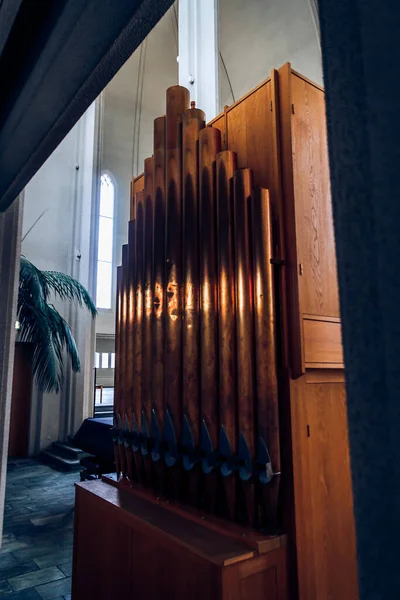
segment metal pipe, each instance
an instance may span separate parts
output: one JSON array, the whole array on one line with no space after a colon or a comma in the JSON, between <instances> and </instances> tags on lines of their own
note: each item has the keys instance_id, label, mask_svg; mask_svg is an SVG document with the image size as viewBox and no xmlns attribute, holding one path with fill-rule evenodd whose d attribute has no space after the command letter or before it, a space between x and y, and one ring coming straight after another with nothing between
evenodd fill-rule
<instances>
[{"instance_id":1,"label":"metal pipe","mask_svg":"<svg viewBox=\"0 0 400 600\"><path fill-rule=\"evenodd\" d=\"M152 345L153 366L152 381L153 385L152 392L153 405L157 426L162 431L164 420L164 353L165 285L165 207L166 203L165 186L165 133L166 119L164 115L154 121L154 193L155 199L153 219L153 304ZM157 453L152 456L156 462L159 458L158 448Z\"/></svg>"},{"instance_id":2,"label":"metal pipe","mask_svg":"<svg viewBox=\"0 0 400 600\"><path fill-rule=\"evenodd\" d=\"M165 333L165 391L166 409L164 431L164 436L168 449L166 453L166 462L168 466L174 465L178 459L178 444L181 438L182 406L182 287L183 283L182 270L182 184L181 175L182 157L182 116L189 103L189 91L181 86L168 87L166 97L167 103L166 126L166 192L167 196L166 209L166 310Z\"/></svg>"},{"instance_id":3,"label":"metal pipe","mask_svg":"<svg viewBox=\"0 0 400 600\"><path fill-rule=\"evenodd\" d=\"M137 439L141 429L142 374L143 357L143 289L144 275L143 271L144 261L144 191L136 193L136 252L135 299L134 326L133 330L134 336L134 353L133 386L134 391L133 404L132 427ZM136 445L133 450L136 451L135 459L137 463L138 477L140 482L144 483L145 479L143 462L141 453Z\"/></svg>"},{"instance_id":4,"label":"metal pipe","mask_svg":"<svg viewBox=\"0 0 400 600\"><path fill-rule=\"evenodd\" d=\"M199 495L200 473L196 465L199 459L200 423L200 376L199 319L200 315L199 262L199 194L198 170L199 166L198 140L201 129L205 127L205 115L203 111L195 108L195 103L191 102L191 108L184 111L182 126L182 184L183 206L183 308L182 341L183 364L182 411L183 415L181 440L183 456L183 466L188 473L182 483L187 490L187 500L194 506L198 503Z\"/></svg>"},{"instance_id":5,"label":"metal pipe","mask_svg":"<svg viewBox=\"0 0 400 600\"><path fill-rule=\"evenodd\" d=\"M200 211L199 215L200 235L200 281L201 315L200 338L201 360L200 364L201 380L200 384L201 394L201 431L202 469L207 476L205 480L205 498L206 506L211 512L215 512L216 508L218 491L218 473L215 469L217 461L219 422L218 399L217 327L217 264L216 241L216 157L221 148L221 135L219 129L208 127L199 133L199 156L200 160L199 173Z\"/></svg>"},{"instance_id":6,"label":"metal pipe","mask_svg":"<svg viewBox=\"0 0 400 600\"><path fill-rule=\"evenodd\" d=\"M113 409L114 415L113 440L114 444L114 454L117 478L119 479L121 471L121 467L119 455L119 439L118 441L120 424L120 405L119 401L120 397L120 383L121 357L119 340L121 324L120 322L121 304L121 266L117 266L116 296L116 309L115 332L115 359L114 382L114 405Z\"/></svg>"},{"instance_id":7,"label":"metal pipe","mask_svg":"<svg viewBox=\"0 0 400 600\"><path fill-rule=\"evenodd\" d=\"M239 471L240 479L246 484L242 487L245 495L247 518L250 525L254 526L255 514L255 498L253 478L253 462L255 458L255 408L254 349L253 292L251 242L250 202L253 184L253 172L249 169L242 169L235 172L233 179L234 199L235 264L236 310L237 369L238 409L239 438L238 443L238 453L241 464Z\"/></svg>"},{"instance_id":8,"label":"metal pipe","mask_svg":"<svg viewBox=\"0 0 400 600\"><path fill-rule=\"evenodd\" d=\"M161 460L161 450L162 434L164 426L165 401L164 392L164 354L165 332L165 218L166 195L165 190L166 180L165 165L166 117L162 116L154 120L154 203L153 226L153 301L152 324L152 392L151 435L153 439L152 459L153 459L155 476L154 483L159 491L164 492L165 482L165 463Z\"/></svg>"},{"instance_id":9,"label":"metal pipe","mask_svg":"<svg viewBox=\"0 0 400 600\"><path fill-rule=\"evenodd\" d=\"M235 271L234 248L233 213L233 199L232 180L237 164L236 154L230 150L218 153L216 164L217 188L217 227L218 249L218 347L219 381L220 439L219 445L220 451L224 458L221 467L228 514L230 518L234 519L236 508L236 477L234 473L234 466L233 457L237 450L237 394L236 335L235 306Z\"/></svg>"},{"instance_id":10,"label":"metal pipe","mask_svg":"<svg viewBox=\"0 0 400 600\"><path fill-rule=\"evenodd\" d=\"M136 473L135 463L130 436L131 437L133 422L133 409L134 387L133 380L134 358L134 334L133 330L134 326L135 290L135 283L134 279L135 275L136 249L136 220L130 220L128 226L128 252L127 285L128 305L126 329L126 393L125 412L127 420L128 438L125 443L127 462L127 472L129 480L133 481L136 477ZM131 203L131 207L134 213L134 208Z\"/></svg>"},{"instance_id":11,"label":"metal pipe","mask_svg":"<svg viewBox=\"0 0 400 600\"><path fill-rule=\"evenodd\" d=\"M123 244L122 250L121 285L121 302L120 325L121 327L119 336L121 373L120 374L120 408L119 412L121 421L121 429L123 433L119 439L119 445L121 469L123 478L127 478L127 461L124 441L127 431L125 431L126 423L125 414L126 416L126 400L127 390L126 386L127 382L127 355L126 350L127 334L126 336L127 328L128 296L127 293L128 255L128 244Z\"/></svg>"},{"instance_id":12,"label":"metal pipe","mask_svg":"<svg viewBox=\"0 0 400 600\"><path fill-rule=\"evenodd\" d=\"M182 443L186 449L186 453L183 458L184 469L190 470L195 464L195 449L199 447L200 435L200 378L199 361L200 357L199 340L200 292L199 267L199 194L198 169L199 165L198 146L199 133L205 126L205 115L203 111L196 109L193 102L192 107L184 112L182 128L182 169L183 191L183 348L183 381L182 398L183 418Z\"/></svg>"},{"instance_id":13,"label":"metal pipe","mask_svg":"<svg viewBox=\"0 0 400 600\"><path fill-rule=\"evenodd\" d=\"M257 188L254 192L251 204L252 225L253 272L254 294L256 389L257 425L257 461L260 469L259 476L262 506L259 511L261 525L276 528L279 485L279 476L272 473L280 473L279 417L278 406L278 392L276 358L276 326L273 265L270 263L273 258L273 244L271 210L268 189Z\"/></svg>"},{"instance_id":14,"label":"metal pipe","mask_svg":"<svg viewBox=\"0 0 400 600\"><path fill-rule=\"evenodd\" d=\"M142 445L141 450L145 460L146 479L149 483L151 480L151 472L150 449L149 445L152 399L151 395L152 389L152 347L151 338L153 302L153 272L153 224L154 202L154 177L153 158L147 158L144 164L144 256L143 279L143 325L142 342L143 346L142 359L142 397L141 420Z\"/></svg>"}]
</instances>

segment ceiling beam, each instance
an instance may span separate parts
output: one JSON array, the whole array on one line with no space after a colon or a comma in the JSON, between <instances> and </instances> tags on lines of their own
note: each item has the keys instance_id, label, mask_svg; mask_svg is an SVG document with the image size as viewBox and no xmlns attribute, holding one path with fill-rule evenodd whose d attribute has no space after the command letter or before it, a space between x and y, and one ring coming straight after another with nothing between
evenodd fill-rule
<instances>
[{"instance_id":1,"label":"ceiling beam","mask_svg":"<svg viewBox=\"0 0 400 600\"><path fill-rule=\"evenodd\" d=\"M48 1L49 21L43 19L43 1L37 4L42 7L41 20L37 38L32 38L19 65L22 72L13 72L12 58L19 50L15 41L23 39L27 29L27 20L23 10L32 11L32 0L23 0L18 15L14 15L13 27L9 30L0 59L0 76L4 82L9 80L9 86L2 87L2 97L0 101L0 212L7 208L128 58L139 45L171 5L174 0L100 0L69 0L55 3ZM0 22L0 49L2 45L3 26ZM4 0L0 7L1 19L4 3L9 4L9 0ZM33 20L36 13L28 13ZM23 68L28 60L30 68ZM32 21L30 31L35 31Z\"/></svg>"}]
</instances>

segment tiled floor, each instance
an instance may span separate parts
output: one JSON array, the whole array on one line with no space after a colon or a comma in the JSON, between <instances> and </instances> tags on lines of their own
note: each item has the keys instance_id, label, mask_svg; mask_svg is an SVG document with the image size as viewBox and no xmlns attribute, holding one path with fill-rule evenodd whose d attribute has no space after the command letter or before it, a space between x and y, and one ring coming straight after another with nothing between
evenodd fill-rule
<instances>
[{"instance_id":1,"label":"tiled floor","mask_svg":"<svg viewBox=\"0 0 400 600\"><path fill-rule=\"evenodd\" d=\"M0 598L7 600L70 600L73 533L74 484L79 478L78 473L61 473L31 460L20 460L14 459L9 462L7 482L3 543L0 552Z\"/></svg>"}]
</instances>

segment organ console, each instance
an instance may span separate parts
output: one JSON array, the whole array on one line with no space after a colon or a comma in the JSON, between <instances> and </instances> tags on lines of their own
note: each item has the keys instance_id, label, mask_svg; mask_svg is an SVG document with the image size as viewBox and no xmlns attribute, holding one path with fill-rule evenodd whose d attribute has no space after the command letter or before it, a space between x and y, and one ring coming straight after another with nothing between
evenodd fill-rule
<instances>
[{"instance_id":1,"label":"organ console","mask_svg":"<svg viewBox=\"0 0 400 600\"><path fill-rule=\"evenodd\" d=\"M343 360L337 345L340 328L322 90L286 65L206 126L206 117L180 85L166 90L166 115L155 119L153 156L145 161L143 175L132 182L128 244L124 246L117 276L114 429L116 477L78 486L73 598L83 598L85 556L79 545L90 524L81 525L92 504L116 521L107 543L118 545L118 561L107 576L103 587L90 583L93 598L112 598L128 593L131 598L169 598L284 599L288 598L353 600L357 597L354 540L343 387ZM317 566L318 536L328 536L335 573L346 573L346 582ZM316 523L324 511L318 485L327 488L325 502L334 508L319 531ZM334 484L336 443L342 458L342 494ZM349 543L343 553L335 528L345 519ZM325 412L327 404L337 403L338 409L330 423ZM325 463L317 465L316 453L323 452ZM292 585L297 564L298 586Z\"/></svg>"}]
</instances>

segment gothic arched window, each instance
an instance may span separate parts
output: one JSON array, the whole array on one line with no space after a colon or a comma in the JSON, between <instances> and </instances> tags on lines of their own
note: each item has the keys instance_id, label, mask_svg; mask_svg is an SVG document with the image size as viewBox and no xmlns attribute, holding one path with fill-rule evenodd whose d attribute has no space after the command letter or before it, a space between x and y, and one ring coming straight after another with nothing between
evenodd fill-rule
<instances>
[{"instance_id":1,"label":"gothic arched window","mask_svg":"<svg viewBox=\"0 0 400 600\"><path fill-rule=\"evenodd\" d=\"M110 309L112 305L112 275L113 253L113 237L114 205L115 187L111 177L105 173L101 175L100 194L99 230L98 239L97 270L97 289L96 304L98 308Z\"/></svg>"}]
</instances>

